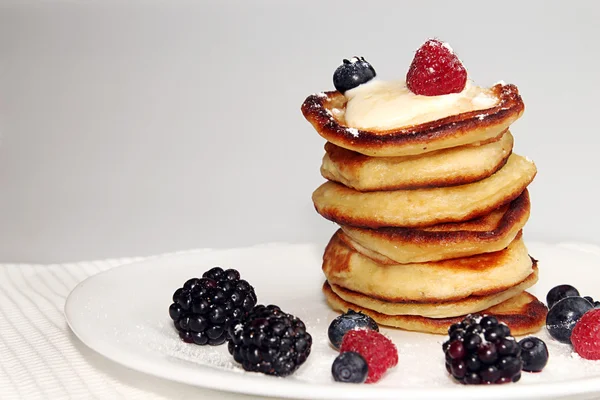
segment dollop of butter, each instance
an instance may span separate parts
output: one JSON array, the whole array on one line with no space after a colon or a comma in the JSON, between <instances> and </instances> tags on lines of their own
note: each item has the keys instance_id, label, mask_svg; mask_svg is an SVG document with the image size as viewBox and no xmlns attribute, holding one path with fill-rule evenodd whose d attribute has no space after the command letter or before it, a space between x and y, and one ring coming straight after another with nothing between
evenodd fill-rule
<instances>
[{"instance_id":1,"label":"dollop of butter","mask_svg":"<svg viewBox=\"0 0 600 400\"><path fill-rule=\"evenodd\" d=\"M437 96L425 96L412 93L407 87L405 81L382 81L376 79L345 92L345 96L348 100L345 108L344 117L347 126L360 129L383 130L390 130L425 123L460 113L485 109L493 107L499 102L490 89L477 86L468 81L462 92Z\"/></svg>"}]
</instances>

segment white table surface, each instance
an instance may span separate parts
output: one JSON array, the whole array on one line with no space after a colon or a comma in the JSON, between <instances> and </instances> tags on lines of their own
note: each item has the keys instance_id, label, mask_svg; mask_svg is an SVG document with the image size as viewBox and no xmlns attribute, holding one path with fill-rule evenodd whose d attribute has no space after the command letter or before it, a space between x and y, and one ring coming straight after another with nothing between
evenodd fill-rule
<instances>
[{"instance_id":1,"label":"white table surface","mask_svg":"<svg viewBox=\"0 0 600 400\"><path fill-rule=\"evenodd\" d=\"M1 400L121 399L133 400L200 399L245 399L253 397L209 390L181 384L144 374L124 367L91 350L76 337L68 327L63 311L67 296L78 283L99 272L143 259L137 258L47 265L31 264L0 264L0 396Z\"/></svg>"}]
</instances>

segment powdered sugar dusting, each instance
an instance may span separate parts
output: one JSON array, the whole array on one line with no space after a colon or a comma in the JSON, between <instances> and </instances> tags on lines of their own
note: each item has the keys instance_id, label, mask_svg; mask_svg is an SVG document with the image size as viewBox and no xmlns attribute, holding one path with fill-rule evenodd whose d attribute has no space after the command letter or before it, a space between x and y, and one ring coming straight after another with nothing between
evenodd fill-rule
<instances>
[{"instance_id":1,"label":"powdered sugar dusting","mask_svg":"<svg viewBox=\"0 0 600 400\"><path fill-rule=\"evenodd\" d=\"M347 128L347 130L352 136L357 137L359 136L359 130L355 128L349 127L351 128Z\"/></svg>"},{"instance_id":2,"label":"powdered sugar dusting","mask_svg":"<svg viewBox=\"0 0 600 400\"><path fill-rule=\"evenodd\" d=\"M430 38L425 44L430 46L435 47L441 46L445 48L452 54L454 54L454 50L453 49L449 44L449 43L441 41L437 39L433 38Z\"/></svg>"},{"instance_id":3,"label":"powdered sugar dusting","mask_svg":"<svg viewBox=\"0 0 600 400\"><path fill-rule=\"evenodd\" d=\"M237 334L238 334L243 331L243 325L241 323L237 323L239 324L235 325L234 329L234 333Z\"/></svg>"},{"instance_id":4,"label":"powdered sugar dusting","mask_svg":"<svg viewBox=\"0 0 600 400\"><path fill-rule=\"evenodd\" d=\"M442 42L442 46L449 50L452 54L454 54L454 50L453 49L449 44L450 43L444 42Z\"/></svg>"}]
</instances>

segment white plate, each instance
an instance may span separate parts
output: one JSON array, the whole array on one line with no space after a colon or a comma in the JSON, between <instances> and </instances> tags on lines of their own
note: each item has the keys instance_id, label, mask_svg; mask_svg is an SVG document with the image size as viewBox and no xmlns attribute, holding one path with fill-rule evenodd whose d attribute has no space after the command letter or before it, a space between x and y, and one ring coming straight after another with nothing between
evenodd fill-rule
<instances>
[{"instance_id":1,"label":"white plate","mask_svg":"<svg viewBox=\"0 0 600 400\"><path fill-rule=\"evenodd\" d=\"M337 353L328 345L326 331L329 323L337 314L328 308L320 291L323 279L320 269L322 246L274 244L249 248L200 252L157 258L113 269L91 277L77 286L66 301L65 314L69 325L82 342L99 353L130 368L171 380L209 388L258 395L301 398L342 399L482 399L554 398L567 395L600 393L600 363L581 359L572 353L570 347L553 341L543 329L539 334L547 343L550 351L550 362L541 374L524 374L520 382L515 384L468 387L453 383L446 374L441 346L444 337L382 328L383 332L390 336L399 349L399 365L388 373L379 383L371 385L337 384L331 380L330 366ZM229 355L226 346L203 347L182 343L168 316L172 293L189 278L200 275L214 265L238 269L244 278L254 285L260 303L273 303L303 319L314 339L311 356L295 374L285 379L244 372ZM600 248L592 245L566 244L554 245L529 242L528 246L531 254L540 261L540 281L531 291L543 300L548 290L556 284L572 283L583 293L600 297L600 276L596 273L600 264Z\"/></svg>"}]
</instances>

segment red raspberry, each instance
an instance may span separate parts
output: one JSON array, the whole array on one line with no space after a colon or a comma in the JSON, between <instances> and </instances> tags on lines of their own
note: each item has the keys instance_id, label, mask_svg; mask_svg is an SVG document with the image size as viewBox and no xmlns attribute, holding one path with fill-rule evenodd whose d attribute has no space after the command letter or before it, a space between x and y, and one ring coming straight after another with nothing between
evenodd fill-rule
<instances>
[{"instance_id":1,"label":"red raspberry","mask_svg":"<svg viewBox=\"0 0 600 400\"><path fill-rule=\"evenodd\" d=\"M600 309L592 309L584 314L575 325L571 335L571 342L575 351L583 358L593 360L600 360Z\"/></svg>"},{"instance_id":2,"label":"red raspberry","mask_svg":"<svg viewBox=\"0 0 600 400\"><path fill-rule=\"evenodd\" d=\"M373 383L378 381L388 369L398 364L398 353L396 347L387 337L376 331L368 329L357 329L349 331L344 335L340 348L340 353L351 351L359 353L364 358L367 363L369 370L365 383Z\"/></svg>"},{"instance_id":3,"label":"red raspberry","mask_svg":"<svg viewBox=\"0 0 600 400\"><path fill-rule=\"evenodd\" d=\"M430 96L442 95L461 92L465 87L467 79L467 72L459 59L448 44L434 39L430 39L421 46L417 51L409 69L406 79L408 88L415 94Z\"/></svg>"}]
</instances>

